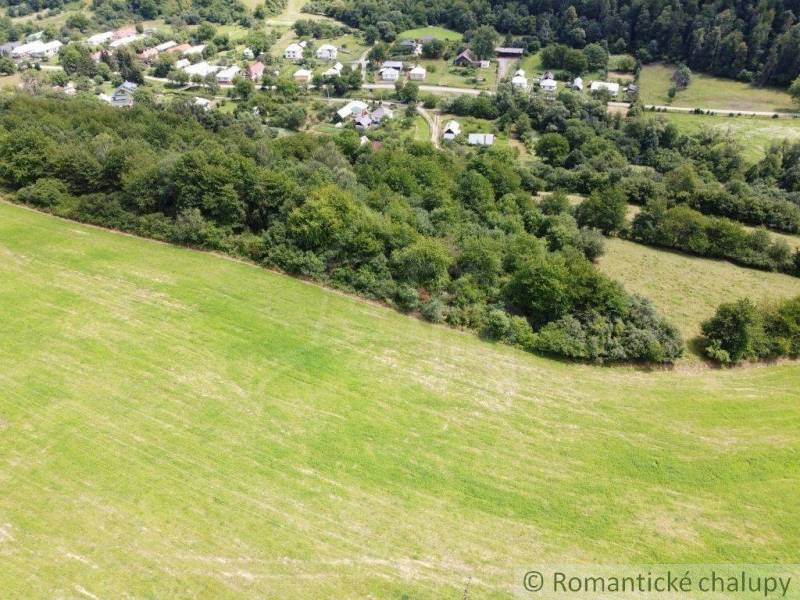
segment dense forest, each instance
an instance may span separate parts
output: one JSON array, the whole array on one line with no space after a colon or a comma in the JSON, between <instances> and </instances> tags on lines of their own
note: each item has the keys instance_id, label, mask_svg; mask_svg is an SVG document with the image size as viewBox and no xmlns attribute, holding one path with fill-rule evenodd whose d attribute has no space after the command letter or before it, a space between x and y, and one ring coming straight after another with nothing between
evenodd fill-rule
<instances>
[{"instance_id":1,"label":"dense forest","mask_svg":"<svg viewBox=\"0 0 800 600\"><path fill-rule=\"evenodd\" d=\"M488 150L468 157L436 150L430 143L387 143L379 150L361 144L354 129L327 138L301 134L276 137L246 109L236 116L202 112L182 99L156 107L142 101L130 111L118 111L89 98L69 101L13 94L0 102L0 180L21 201L56 214L170 241L227 252L392 304L404 311L416 311L429 320L474 329L484 335L537 351L595 361L672 361L684 350L679 334L643 299L632 296L594 267L591 260L602 252L603 239L596 229L579 226L571 215L560 208L558 198L540 208L530 193L536 179L506 151ZM603 191L594 198L604 205Z\"/></svg>"},{"instance_id":2,"label":"dense forest","mask_svg":"<svg viewBox=\"0 0 800 600\"><path fill-rule=\"evenodd\" d=\"M605 43L613 53L632 52L643 62L662 60L685 63L696 70L763 84L787 85L800 75L800 5L796 0L718 0L705 2L660 0L592 0L557 2L550 0L311 0L308 9L329 15L366 31L373 31L389 41L402 30L425 25L441 25L469 34L482 25L494 26L500 33L523 37L509 43L536 48L555 42L579 48L591 43Z\"/></svg>"}]
</instances>

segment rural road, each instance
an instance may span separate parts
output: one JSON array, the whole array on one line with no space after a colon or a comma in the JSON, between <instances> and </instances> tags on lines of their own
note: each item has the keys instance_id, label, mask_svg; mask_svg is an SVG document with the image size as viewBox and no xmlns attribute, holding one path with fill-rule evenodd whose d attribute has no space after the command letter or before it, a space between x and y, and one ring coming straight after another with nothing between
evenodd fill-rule
<instances>
[{"instance_id":1,"label":"rural road","mask_svg":"<svg viewBox=\"0 0 800 600\"><path fill-rule=\"evenodd\" d=\"M439 137L440 139L439 132L438 116L433 115L420 104L418 104L416 108L417 112L423 117L428 124L431 131L431 141L435 147L440 148Z\"/></svg>"},{"instance_id":2,"label":"rural road","mask_svg":"<svg viewBox=\"0 0 800 600\"><path fill-rule=\"evenodd\" d=\"M421 92L442 93L465 94L476 96L482 93L492 94L493 92L485 90L481 90L472 88L463 88L444 86L423 84L418 86ZM362 89L375 90L394 90L396 86L392 83L369 83L362 85Z\"/></svg>"}]
</instances>

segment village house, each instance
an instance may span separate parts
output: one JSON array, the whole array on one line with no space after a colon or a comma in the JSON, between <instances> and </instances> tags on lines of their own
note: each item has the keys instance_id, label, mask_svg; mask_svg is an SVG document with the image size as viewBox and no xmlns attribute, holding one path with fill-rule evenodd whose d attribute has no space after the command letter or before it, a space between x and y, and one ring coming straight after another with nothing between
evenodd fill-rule
<instances>
[{"instance_id":1,"label":"village house","mask_svg":"<svg viewBox=\"0 0 800 600\"><path fill-rule=\"evenodd\" d=\"M204 61L196 64L190 64L182 70L190 76L199 76L200 78L204 78L209 75L213 74L222 69L222 67L215 65L211 65Z\"/></svg>"},{"instance_id":2,"label":"village house","mask_svg":"<svg viewBox=\"0 0 800 600\"><path fill-rule=\"evenodd\" d=\"M130 36L119 38L115 38L109 45L110 48L117 48L126 46L131 44L142 38L144 36L137 35L135 34Z\"/></svg>"},{"instance_id":3,"label":"village house","mask_svg":"<svg viewBox=\"0 0 800 600\"><path fill-rule=\"evenodd\" d=\"M212 104L210 100L205 98L199 97L194 97L194 105L201 108L205 111L207 111L211 108Z\"/></svg>"},{"instance_id":4,"label":"village house","mask_svg":"<svg viewBox=\"0 0 800 600\"><path fill-rule=\"evenodd\" d=\"M246 60L251 60L255 58L255 53L249 48L244 48L242 52L242 57Z\"/></svg>"},{"instance_id":5,"label":"village house","mask_svg":"<svg viewBox=\"0 0 800 600\"><path fill-rule=\"evenodd\" d=\"M221 70L216 75L217 82L221 85L229 85L233 83L234 78L238 75L241 70L239 66L234 65Z\"/></svg>"},{"instance_id":6,"label":"village house","mask_svg":"<svg viewBox=\"0 0 800 600\"><path fill-rule=\"evenodd\" d=\"M112 37L114 40L118 40L135 36L137 32L135 26L127 26L117 30L112 33Z\"/></svg>"},{"instance_id":7,"label":"village house","mask_svg":"<svg viewBox=\"0 0 800 600\"><path fill-rule=\"evenodd\" d=\"M191 45L187 43L183 43L172 47L167 50L168 52L183 55L183 53L191 48Z\"/></svg>"},{"instance_id":8,"label":"village house","mask_svg":"<svg viewBox=\"0 0 800 600\"><path fill-rule=\"evenodd\" d=\"M461 128L459 122L452 120L447 122L444 128L443 133L443 139L446 141L451 141L455 139L461 132Z\"/></svg>"},{"instance_id":9,"label":"village house","mask_svg":"<svg viewBox=\"0 0 800 600\"><path fill-rule=\"evenodd\" d=\"M117 88L114 91L111 96L111 105L118 108L131 107L134 103L134 93L138 86L134 83L126 81Z\"/></svg>"},{"instance_id":10,"label":"village house","mask_svg":"<svg viewBox=\"0 0 800 600\"><path fill-rule=\"evenodd\" d=\"M485 146L489 146L493 145L494 139L494 134L488 133L473 133L468 135L468 141L469 145Z\"/></svg>"},{"instance_id":11,"label":"village house","mask_svg":"<svg viewBox=\"0 0 800 600\"><path fill-rule=\"evenodd\" d=\"M379 124L385 119L392 119L394 115L393 111L389 108L385 106L380 106L374 111L370 115L370 116L374 124Z\"/></svg>"},{"instance_id":12,"label":"village house","mask_svg":"<svg viewBox=\"0 0 800 600\"><path fill-rule=\"evenodd\" d=\"M264 64L260 62L255 62L257 63L252 64L247 67L247 75L251 81L258 82L262 79L265 68Z\"/></svg>"},{"instance_id":13,"label":"village house","mask_svg":"<svg viewBox=\"0 0 800 600\"><path fill-rule=\"evenodd\" d=\"M356 128L364 130L369 128L372 124L372 117L368 114L362 114L354 119L354 123Z\"/></svg>"},{"instance_id":14,"label":"village house","mask_svg":"<svg viewBox=\"0 0 800 600\"><path fill-rule=\"evenodd\" d=\"M182 70L185 69L191 65L191 61L188 59L181 59L177 61L176 61L175 65L174 65L176 69Z\"/></svg>"},{"instance_id":15,"label":"village house","mask_svg":"<svg viewBox=\"0 0 800 600\"><path fill-rule=\"evenodd\" d=\"M205 43L200 45L190 46L188 49L184 50L182 54L183 56L202 55L206 47Z\"/></svg>"},{"instance_id":16,"label":"village house","mask_svg":"<svg viewBox=\"0 0 800 600\"><path fill-rule=\"evenodd\" d=\"M557 83L553 77L551 73L546 73L544 77L539 82L540 87L543 92L552 94L556 92L557 88Z\"/></svg>"},{"instance_id":17,"label":"village house","mask_svg":"<svg viewBox=\"0 0 800 600\"><path fill-rule=\"evenodd\" d=\"M455 66L470 67L479 67L481 62L480 60L476 58L470 49L466 49L458 55L456 57L453 62Z\"/></svg>"},{"instance_id":18,"label":"village house","mask_svg":"<svg viewBox=\"0 0 800 600\"><path fill-rule=\"evenodd\" d=\"M301 68L294 72L293 77L294 81L301 84L307 84L311 81L312 75L311 71L305 68Z\"/></svg>"},{"instance_id":19,"label":"village house","mask_svg":"<svg viewBox=\"0 0 800 600\"><path fill-rule=\"evenodd\" d=\"M338 62L323 73L323 77L335 77L340 76L344 65Z\"/></svg>"},{"instance_id":20,"label":"village house","mask_svg":"<svg viewBox=\"0 0 800 600\"><path fill-rule=\"evenodd\" d=\"M381 68L390 68L394 69L398 71L402 71L404 65L402 61L388 60L382 63Z\"/></svg>"},{"instance_id":21,"label":"village house","mask_svg":"<svg viewBox=\"0 0 800 600\"><path fill-rule=\"evenodd\" d=\"M154 58L158 56L159 52L156 48L149 48L141 52L138 56L138 58L147 63L151 62Z\"/></svg>"},{"instance_id":22,"label":"village house","mask_svg":"<svg viewBox=\"0 0 800 600\"><path fill-rule=\"evenodd\" d=\"M316 51L316 58L324 60L332 60L337 59L338 51L336 47L330 44L322 44Z\"/></svg>"},{"instance_id":23,"label":"village house","mask_svg":"<svg viewBox=\"0 0 800 600\"><path fill-rule=\"evenodd\" d=\"M582 78L580 77L576 77L572 83L572 88L573 90L582 91L584 87Z\"/></svg>"},{"instance_id":24,"label":"village house","mask_svg":"<svg viewBox=\"0 0 800 600\"><path fill-rule=\"evenodd\" d=\"M591 83L590 90L593 94L602 91L606 91L613 97L617 97L619 93L619 89L620 87L618 83L599 81L594 81Z\"/></svg>"},{"instance_id":25,"label":"village house","mask_svg":"<svg viewBox=\"0 0 800 600\"><path fill-rule=\"evenodd\" d=\"M91 46L98 46L106 43L114 39L114 31L108 31L101 33L95 34L86 39L86 43Z\"/></svg>"},{"instance_id":26,"label":"village house","mask_svg":"<svg viewBox=\"0 0 800 600\"><path fill-rule=\"evenodd\" d=\"M514 74L511 80L512 87L517 90L526 91L528 90L529 85L527 77L525 75L525 71L519 68Z\"/></svg>"},{"instance_id":27,"label":"village house","mask_svg":"<svg viewBox=\"0 0 800 600\"><path fill-rule=\"evenodd\" d=\"M367 109L367 104L359 100L355 100L349 102L337 111L338 117L342 120L358 116L364 113Z\"/></svg>"},{"instance_id":28,"label":"village house","mask_svg":"<svg viewBox=\"0 0 800 600\"><path fill-rule=\"evenodd\" d=\"M397 81L400 75L400 71L394 68L390 67L383 67L379 72L382 80L387 81Z\"/></svg>"},{"instance_id":29,"label":"village house","mask_svg":"<svg viewBox=\"0 0 800 600\"><path fill-rule=\"evenodd\" d=\"M424 81L427 75L427 72L425 68L419 65L417 65L409 71L409 79L413 81Z\"/></svg>"},{"instance_id":30,"label":"village house","mask_svg":"<svg viewBox=\"0 0 800 600\"><path fill-rule=\"evenodd\" d=\"M302 60L305 48L305 42L300 43L292 43L285 49L284 54L284 58L290 60Z\"/></svg>"},{"instance_id":31,"label":"village house","mask_svg":"<svg viewBox=\"0 0 800 600\"><path fill-rule=\"evenodd\" d=\"M177 42L171 40L162 43L155 46L155 49L160 53L171 49L177 47Z\"/></svg>"}]
</instances>

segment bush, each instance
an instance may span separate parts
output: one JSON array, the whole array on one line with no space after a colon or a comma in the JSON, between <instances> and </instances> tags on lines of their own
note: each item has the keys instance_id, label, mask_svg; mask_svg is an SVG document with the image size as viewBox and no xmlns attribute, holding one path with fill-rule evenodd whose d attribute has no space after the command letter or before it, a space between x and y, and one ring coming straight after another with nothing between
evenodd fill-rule
<instances>
[{"instance_id":1,"label":"bush","mask_svg":"<svg viewBox=\"0 0 800 600\"><path fill-rule=\"evenodd\" d=\"M69 193L66 185L60 180L52 178L41 178L33 184L20 189L17 193L17 198L23 202L41 208L51 208L61 203L69 197Z\"/></svg>"}]
</instances>

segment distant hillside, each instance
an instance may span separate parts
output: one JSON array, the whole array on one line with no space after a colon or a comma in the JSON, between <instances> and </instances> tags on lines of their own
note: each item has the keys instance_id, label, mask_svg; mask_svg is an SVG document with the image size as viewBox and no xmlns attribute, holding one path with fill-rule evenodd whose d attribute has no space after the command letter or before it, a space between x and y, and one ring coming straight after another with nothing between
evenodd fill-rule
<instances>
[{"instance_id":1,"label":"distant hillside","mask_svg":"<svg viewBox=\"0 0 800 600\"><path fill-rule=\"evenodd\" d=\"M493 25L500 33L526 37L524 42L544 45L556 41L579 47L595 42L606 42L612 52L633 52L645 62L658 59L687 62L694 69L728 77L786 86L800 74L800 28L797 2L790 0L675 2L664 0L624 0L612 3L593 0L587 2L543 0L478 0L471 2L387 0L382 2L370 0L316 0L310 4L315 9L364 29L374 27L386 37L403 30L425 25L441 25L463 32L473 30L482 25Z\"/></svg>"}]
</instances>

